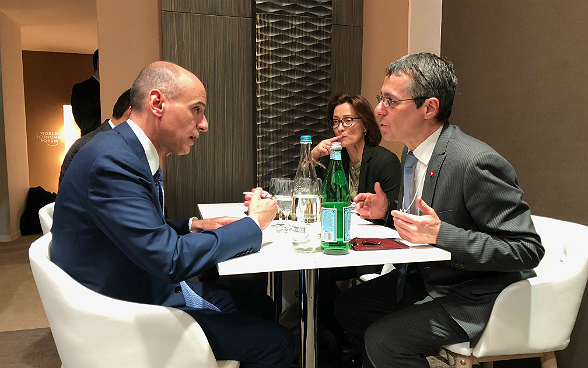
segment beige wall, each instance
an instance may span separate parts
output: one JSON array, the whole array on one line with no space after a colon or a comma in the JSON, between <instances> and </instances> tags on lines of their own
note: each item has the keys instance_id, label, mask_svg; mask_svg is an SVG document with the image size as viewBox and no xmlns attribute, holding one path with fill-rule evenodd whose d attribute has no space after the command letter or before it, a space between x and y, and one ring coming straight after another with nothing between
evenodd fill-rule
<instances>
[{"instance_id":1,"label":"beige wall","mask_svg":"<svg viewBox=\"0 0 588 368\"><path fill-rule=\"evenodd\" d=\"M20 216L23 212L27 193L29 186L28 179L25 116L25 106L23 82L22 55L20 32L20 27L6 16L0 12L0 60L2 72L2 88L5 144L6 150L6 178L0 178L7 184L0 196L0 206L3 214L8 213L8 216L0 216L0 241L11 241L20 235L19 224Z\"/></svg>"},{"instance_id":2,"label":"beige wall","mask_svg":"<svg viewBox=\"0 0 588 368\"><path fill-rule=\"evenodd\" d=\"M522 188L534 214L588 224L588 197L584 195L588 176L588 105L585 100L588 90L588 69L587 65L588 45L588 1L570 1L559 2L541 1L530 7L526 1L494 0L482 4L465 0L444 1L443 19L442 53L454 62L459 84L451 121L468 133L488 143L511 162L515 168Z\"/></svg>"},{"instance_id":3,"label":"beige wall","mask_svg":"<svg viewBox=\"0 0 588 368\"><path fill-rule=\"evenodd\" d=\"M26 108L26 123L29 170L29 183L30 187L40 186L51 192L57 192L60 169L65 153L64 140L58 136L62 136L64 123L63 112L63 105L70 105L72 85L87 79L93 74L92 55L27 51L22 51Z\"/></svg>"},{"instance_id":4,"label":"beige wall","mask_svg":"<svg viewBox=\"0 0 588 368\"><path fill-rule=\"evenodd\" d=\"M100 54L101 104L103 118L110 118L114 104L122 92L131 87L132 83L142 68L154 61L161 59L161 34L160 19L161 9L159 0L97 0L98 34L98 42Z\"/></svg>"},{"instance_id":5,"label":"beige wall","mask_svg":"<svg viewBox=\"0 0 588 368\"><path fill-rule=\"evenodd\" d=\"M364 0L363 39L362 84L362 95L367 98L375 108L376 101L375 96L379 94L384 79L386 67L393 61L407 54L408 49L409 0ZM403 147L403 143L382 141L381 145L391 150L400 157Z\"/></svg>"}]
</instances>

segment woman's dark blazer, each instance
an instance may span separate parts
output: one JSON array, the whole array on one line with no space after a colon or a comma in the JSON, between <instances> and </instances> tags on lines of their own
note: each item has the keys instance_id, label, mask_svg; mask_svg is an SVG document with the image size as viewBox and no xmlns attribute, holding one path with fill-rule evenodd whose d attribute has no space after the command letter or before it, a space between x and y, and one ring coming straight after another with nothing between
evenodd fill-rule
<instances>
[{"instance_id":1,"label":"woman's dark blazer","mask_svg":"<svg viewBox=\"0 0 588 368\"><path fill-rule=\"evenodd\" d=\"M379 182L390 203L390 208L397 208L398 195L401 181L401 168L399 159L394 153L381 146L371 146L365 145L362 156L358 193L375 193L374 188L374 183ZM349 178L349 155L345 147L342 150L342 160L346 177ZM323 180L326 175L326 171L319 166L316 166L317 175ZM330 160L328 156L324 156L319 160L328 168Z\"/></svg>"}]
</instances>

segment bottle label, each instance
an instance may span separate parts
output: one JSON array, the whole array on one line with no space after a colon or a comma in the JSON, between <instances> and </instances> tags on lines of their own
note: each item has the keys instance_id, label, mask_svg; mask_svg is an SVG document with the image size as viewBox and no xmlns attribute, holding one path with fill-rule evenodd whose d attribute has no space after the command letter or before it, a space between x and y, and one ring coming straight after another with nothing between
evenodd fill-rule
<instances>
[{"instance_id":1,"label":"bottle label","mask_svg":"<svg viewBox=\"0 0 588 368\"><path fill-rule=\"evenodd\" d=\"M345 242L349 242L351 238L350 229L351 231L351 208L350 206L348 207L344 207L343 210L343 224L344 224L343 228L344 234L343 232L343 237Z\"/></svg>"},{"instance_id":2,"label":"bottle label","mask_svg":"<svg viewBox=\"0 0 588 368\"><path fill-rule=\"evenodd\" d=\"M337 208L330 208L322 207L321 212L321 239L323 242L332 243L340 242L342 237L343 242L349 242L351 238L350 229L351 231L351 207L338 208L342 213L342 221L338 224ZM342 234L338 234L338 228L342 227Z\"/></svg>"},{"instance_id":3,"label":"bottle label","mask_svg":"<svg viewBox=\"0 0 588 368\"><path fill-rule=\"evenodd\" d=\"M341 151L339 150L331 150L330 157L331 160L341 160Z\"/></svg>"},{"instance_id":4,"label":"bottle label","mask_svg":"<svg viewBox=\"0 0 588 368\"><path fill-rule=\"evenodd\" d=\"M322 226L321 237L322 242L336 242L337 224L337 208L327 208L323 207L321 215L322 221L321 228Z\"/></svg>"}]
</instances>

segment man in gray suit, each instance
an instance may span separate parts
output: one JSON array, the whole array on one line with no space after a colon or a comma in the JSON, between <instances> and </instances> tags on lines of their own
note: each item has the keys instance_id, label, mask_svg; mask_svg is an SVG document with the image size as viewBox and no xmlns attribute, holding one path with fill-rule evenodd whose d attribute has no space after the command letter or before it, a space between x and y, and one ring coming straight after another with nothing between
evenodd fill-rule
<instances>
[{"instance_id":1,"label":"man in gray suit","mask_svg":"<svg viewBox=\"0 0 588 368\"><path fill-rule=\"evenodd\" d=\"M449 122L457 81L451 63L432 54L422 53L403 57L389 65L375 111L381 118L380 125L384 139L403 142L402 166L405 176L398 200L399 210L390 208L384 192L376 185L376 194L359 194L355 199L357 212L364 218L386 219L389 226L394 226L402 238L416 244L431 244L451 252L451 261L412 264L407 269L401 265L390 273L350 289L339 297L335 305L336 316L362 353L364 367L429 367L425 355L437 351L442 345L469 341L472 345L476 343L487 323L496 297L508 284L535 276L533 269L545 253L531 220L529 206L522 200L523 192L519 187L514 169L508 162L488 145L465 134Z\"/></svg>"}]
</instances>

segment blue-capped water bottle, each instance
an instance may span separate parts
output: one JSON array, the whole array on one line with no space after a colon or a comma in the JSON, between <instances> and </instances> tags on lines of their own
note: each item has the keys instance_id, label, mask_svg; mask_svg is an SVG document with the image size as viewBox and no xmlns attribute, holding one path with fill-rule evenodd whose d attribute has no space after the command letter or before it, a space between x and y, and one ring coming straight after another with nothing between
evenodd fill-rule
<instances>
[{"instance_id":1,"label":"blue-capped water bottle","mask_svg":"<svg viewBox=\"0 0 588 368\"><path fill-rule=\"evenodd\" d=\"M310 253L319 251L318 240L320 229L320 185L317 179L316 172L312 163L311 154L312 138L308 135L302 135L300 141L301 145L300 154L300 159L294 180L293 200L292 225L290 231L292 235L294 251L301 253Z\"/></svg>"}]
</instances>

